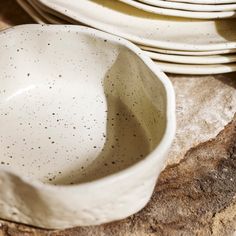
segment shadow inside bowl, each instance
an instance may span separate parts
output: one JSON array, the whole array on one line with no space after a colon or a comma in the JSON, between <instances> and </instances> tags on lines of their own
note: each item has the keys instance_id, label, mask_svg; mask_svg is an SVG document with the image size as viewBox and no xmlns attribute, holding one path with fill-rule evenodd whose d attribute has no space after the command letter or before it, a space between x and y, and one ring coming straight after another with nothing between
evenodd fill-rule
<instances>
[{"instance_id":1,"label":"shadow inside bowl","mask_svg":"<svg viewBox=\"0 0 236 236\"><path fill-rule=\"evenodd\" d=\"M58 32L54 34L54 41L48 39L48 31L35 32L30 39L31 45L24 41L20 51L14 37L7 41L12 44L12 57L2 63L8 76L2 78L4 92L1 94L0 121L3 133L0 137L1 151L0 167L43 182L56 185L68 185L88 182L102 178L126 169L148 156L157 146L165 133L166 125L166 92L163 84L144 62L132 50L104 39L95 39L85 34L81 36L66 30L66 37L70 37L76 42L72 53L70 39L64 42ZM10 51L4 48L6 58ZM9 78L14 79L15 83L10 82ZM58 50L62 46L65 50ZM20 37L24 35L19 31ZM27 59L22 61L22 56ZM38 47L33 47L34 43ZM81 55L81 60L77 55ZM81 43L77 43L79 39Z\"/></svg>"},{"instance_id":2,"label":"shadow inside bowl","mask_svg":"<svg viewBox=\"0 0 236 236\"><path fill-rule=\"evenodd\" d=\"M104 145L99 154L86 168L83 167L76 170L69 170L53 180L53 184L59 185L68 184L75 184L92 181L116 173L133 165L146 157L160 141L163 135L165 127L165 118L159 109L152 104L145 92L144 86L135 77L142 76L142 72L145 67L141 61L135 64L131 63L123 64L124 60L133 61L131 57L135 56L126 52L121 52L114 63L105 75L103 82L103 86L107 104L106 134L103 135L106 139ZM153 89L159 90L156 86L155 79L151 83ZM150 119L153 125L152 129L154 133L150 132ZM133 74L129 79L125 77L128 73ZM73 172L76 178L73 178L71 174ZM154 76L150 74L150 77Z\"/></svg>"}]
</instances>

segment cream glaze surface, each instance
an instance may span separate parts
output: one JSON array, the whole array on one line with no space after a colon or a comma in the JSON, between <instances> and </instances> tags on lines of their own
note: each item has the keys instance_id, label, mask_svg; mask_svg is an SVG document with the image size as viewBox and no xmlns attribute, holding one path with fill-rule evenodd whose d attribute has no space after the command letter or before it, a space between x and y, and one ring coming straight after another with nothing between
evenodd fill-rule
<instances>
[{"instance_id":1,"label":"cream glaze surface","mask_svg":"<svg viewBox=\"0 0 236 236\"><path fill-rule=\"evenodd\" d=\"M0 217L2 218L46 228L64 228L79 225L94 225L124 218L140 210L150 199L156 180L166 160L166 153L175 134L175 115L174 92L169 80L148 57L144 55L140 49L127 41L99 31L79 26L54 26L26 25L9 29L0 33L0 47L1 57L5 59L0 61L1 74L0 81L0 124L1 128L0 143Z\"/></svg>"}]
</instances>

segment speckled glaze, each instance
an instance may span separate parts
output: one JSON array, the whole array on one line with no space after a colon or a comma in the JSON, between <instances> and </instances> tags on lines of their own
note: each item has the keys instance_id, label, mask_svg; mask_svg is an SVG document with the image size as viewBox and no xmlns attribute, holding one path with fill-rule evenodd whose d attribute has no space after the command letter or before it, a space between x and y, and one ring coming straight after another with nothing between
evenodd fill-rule
<instances>
[{"instance_id":1,"label":"speckled glaze","mask_svg":"<svg viewBox=\"0 0 236 236\"><path fill-rule=\"evenodd\" d=\"M122 37L128 39L133 42L143 45L174 50L179 50L202 51L216 50L235 49L236 47L236 32L235 27L236 23L236 19L207 20L189 19L178 17L173 17L149 13L118 1L102 0L67 0L66 2L63 0L38 0L42 5L47 6L47 11L60 17L66 17L67 20L75 24L75 20L84 24Z\"/></svg>"},{"instance_id":2,"label":"speckled glaze","mask_svg":"<svg viewBox=\"0 0 236 236\"><path fill-rule=\"evenodd\" d=\"M0 51L2 60L0 60L0 124L1 128L0 147L0 218L6 219L45 228L65 228L80 225L95 225L124 218L142 209L150 198L158 176L163 167L168 149L173 139L175 131L175 102L173 89L169 80L148 57L144 55L140 49L126 40L92 29L80 26L58 26L24 25L0 32Z\"/></svg>"}]
</instances>

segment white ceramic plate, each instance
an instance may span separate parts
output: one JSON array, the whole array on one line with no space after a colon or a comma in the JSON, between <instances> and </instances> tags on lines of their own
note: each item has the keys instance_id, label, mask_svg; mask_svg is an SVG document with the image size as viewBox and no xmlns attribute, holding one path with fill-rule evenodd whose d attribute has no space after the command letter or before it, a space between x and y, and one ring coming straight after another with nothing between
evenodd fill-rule
<instances>
[{"instance_id":1,"label":"white ceramic plate","mask_svg":"<svg viewBox=\"0 0 236 236\"><path fill-rule=\"evenodd\" d=\"M214 19L227 18L236 17L236 15L235 11L231 10L232 11L224 11L212 12L200 11L180 10L164 8L159 7L155 6L147 5L137 1L133 0L118 0L120 1L137 8L145 11L157 14L171 16L184 17L188 18L205 19Z\"/></svg>"},{"instance_id":2,"label":"white ceramic plate","mask_svg":"<svg viewBox=\"0 0 236 236\"><path fill-rule=\"evenodd\" d=\"M175 129L175 99L173 87L165 74L136 46L128 41L100 31L80 26L38 25L19 26L0 32L0 56L5 59L0 61L0 125L1 129L0 146L0 218L46 228L65 228L74 226L99 224L124 218L142 209L150 198L158 176L162 169L167 157L167 151L174 137Z\"/></svg>"},{"instance_id":3,"label":"white ceramic plate","mask_svg":"<svg viewBox=\"0 0 236 236\"><path fill-rule=\"evenodd\" d=\"M190 65L171 63L157 61L157 65L165 72L177 74L197 75L202 75L217 74L228 73L236 71L236 63L229 64L225 64L205 65Z\"/></svg>"},{"instance_id":4,"label":"white ceramic plate","mask_svg":"<svg viewBox=\"0 0 236 236\"><path fill-rule=\"evenodd\" d=\"M59 23L60 21L68 24L83 25L85 26L86 25L82 23L72 19L72 18L65 16L67 15L60 14L57 12L53 11L50 9L48 7L37 0L20 0L23 1L27 1L35 8L37 8L38 12L42 12L46 17L49 21L50 23L54 23L51 21L51 17L55 17L56 18Z\"/></svg>"},{"instance_id":5,"label":"white ceramic plate","mask_svg":"<svg viewBox=\"0 0 236 236\"><path fill-rule=\"evenodd\" d=\"M17 0L17 2L31 17L33 19L38 23L41 24L46 24L50 22L46 19L40 14L25 0Z\"/></svg>"},{"instance_id":6,"label":"white ceramic plate","mask_svg":"<svg viewBox=\"0 0 236 236\"><path fill-rule=\"evenodd\" d=\"M169 0L167 1L176 2L183 2L197 4L214 4L212 5L220 4L235 3L236 3L236 1L234 0Z\"/></svg>"},{"instance_id":7,"label":"white ceramic plate","mask_svg":"<svg viewBox=\"0 0 236 236\"><path fill-rule=\"evenodd\" d=\"M33 14L36 10L39 16L40 15L43 18L41 19L45 19L45 22L48 22L52 24L68 24L68 22L61 18L59 18L49 13L45 12L40 8L40 4L37 3L39 2L32 0L25 0L23 1L28 2L29 6L28 8L34 10L35 11L32 11Z\"/></svg>"},{"instance_id":8,"label":"white ceramic plate","mask_svg":"<svg viewBox=\"0 0 236 236\"><path fill-rule=\"evenodd\" d=\"M154 6L167 8L184 10L191 11L200 11L204 12L219 11L225 11L236 10L236 3L228 4L212 5L202 4L198 4L186 3L169 1L161 0L138 0L138 2L142 2L145 4L153 5Z\"/></svg>"},{"instance_id":9,"label":"white ceramic plate","mask_svg":"<svg viewBox=\"0 0 236 236\"><path fill-rule=\"evenodd\" d=\"M140 48L146 51L162 53L163 54L180 55L200 56L213 55L217 55L221 54L221 55L225 54L229 54L236 53L236 48L234 49L219 50L213 51L179 51L164 49L150 47L148 46L138 45Z\"/></svg>"},{"instance_id":10,"label":"white ceramic plate","mask_svg":"<svg viewBox=\"0 0 236 236\"><path fill-rule=\"evenodd\" d=\"M44 12L38 7L37 6L32 0L17 0L18 4L34 19L37 23L42 24L49 24L47 23L56 24L64 24L68 23L66 21L55 16L51 14Z\"/></svg>"},{"instance_id":11,"label":"white ceramic plate","mask_svg":"<svg viewBox=\"0 0 236 236\"><path fill-rule=\"evenodd\" d=\"M104 0L96 0L92 1L88 0L79 0L81 1L71 0L66 1L60 0L40 0L40 2L48 7L48 11L59 16L64 15L85 24L123 37L139 44L160 48L164 48L173 50L202 51L216 50L235 49L236 47L236 19L225 19L213 21L211 20L204 21L200 20L193 20L171 17L167 17L149 13L129 6L118 1Z\"/></svg>"},{"instance_id":12,"label":"white ceramic plate","mask_svg":"<svg viewBox=\"0 0 236 236\"><path fill-rule=\"evenodd\" d=\"M191 56L185 55L187 56L181 55L171 55L154 52L151 52L145 51L146 55L155 60L162 61L178 63L187 64L203 64L201 65L210 64L222 64L236 62L236 54L228 55L223 55L203 56Z\"/></svg>"}]
</instances>

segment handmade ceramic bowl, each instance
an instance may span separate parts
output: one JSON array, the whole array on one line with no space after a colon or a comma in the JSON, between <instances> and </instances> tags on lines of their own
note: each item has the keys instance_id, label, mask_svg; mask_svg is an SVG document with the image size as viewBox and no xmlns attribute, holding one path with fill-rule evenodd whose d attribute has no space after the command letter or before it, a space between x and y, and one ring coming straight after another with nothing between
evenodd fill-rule
<instances>
[{"instance_id":1,"label":"handmade ceramic bowl","mask_svg":"<svg viewBox=\"0 0 236 236\"><path fill-rule=\"evenodd\" d=\"M148 57L144 55L138 47L123 39L89 28L78 26L54 26L26 25L9 29L0 33L0 52L2 60L0 60L0 125L1 129L0 140L0 218L6 219L45 228L65 228L80 225L95 225L124 218L142 209L150 198L158 176L163 167L167 151L175 134L175 102L173 89L169 80Z\"/></svg>"}]
</instances>

